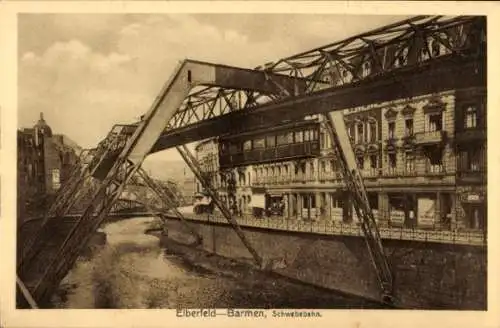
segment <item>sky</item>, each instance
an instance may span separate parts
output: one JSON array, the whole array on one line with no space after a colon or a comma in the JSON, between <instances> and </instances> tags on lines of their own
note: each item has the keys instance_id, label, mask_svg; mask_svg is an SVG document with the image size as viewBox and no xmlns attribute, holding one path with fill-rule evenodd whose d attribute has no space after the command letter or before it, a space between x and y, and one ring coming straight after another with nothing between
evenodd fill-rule
<instances>
[{"instance_id":1,"label":"sky","mask_svg":"<svg viewBox=\"0 0 500 328\"><path fill-rule=\"evenodd\" d=\"M65 134L84 148L94 147L116 123L132 123L148 110L154 99L178 62L187 58L250 68L339 40L408 17L402 16L371 16L299 14L20 14L18 36L18 95L19 99L18 128L34 126L42 111L45 119L55 133ZM175 160L181 159L175 151L168 150L155 155L152 159Z\"/></svg>"}]
</instances>

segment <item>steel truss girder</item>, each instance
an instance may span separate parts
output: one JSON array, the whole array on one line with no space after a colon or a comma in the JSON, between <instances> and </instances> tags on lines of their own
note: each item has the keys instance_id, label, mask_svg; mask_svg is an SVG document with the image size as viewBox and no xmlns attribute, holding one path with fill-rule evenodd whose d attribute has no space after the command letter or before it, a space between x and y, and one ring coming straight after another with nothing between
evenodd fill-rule
<instances>
[{"instance_id":1,"label":"steel truss girder","mask_svg":"<svg viewBox=\"0 0 500 328\"><path fill-rule=\"evenodd\" d=\"M202 242L203 238L199 233L186 219L182 213L178 210L176 206L174 196L175 198L175 192L167 185L166 187L170 195L167 194L164 189L155 182L152 178L148 176L146 172L142 169L143 168L139 169L137 174L144 182L147 187L153 191L166 206L169 209L174 213L196 238L196 243L199 244ZM162 221L166 220L164 215L161 212L158 216ZM148 208L149 212L154 213L154 211L146 204L145 204Z\"/></svg>"},{"instance_id":2,"label":"steel truss girder","mask_svg":"<svg viewBox=\"0 0 500 328\"><path fill-rule=\"evenodd\" d=\"M29 237L22 250L22 255L17 266L20 272L23 272L23 268L24 264L30 261L42 248L46 242L42 236L46 232L49 219L53 217L63 217L68 213L75 203L79 202L87 193L92 191L92 183L90 175L109 153L118 149L123 148L124 144L130 133L122 133L128 126L120 125L114 125L111 130L102 142L100 142L97 148L92 150L85 150L80 154L78 162L69 179L62 187L57 194L56 198L49 209L44 215L40 228L34 235ZM37 249L33 248L38 240Z\"/></svg>"},{"instance_id":3,"label":"steel truss girder","mask_svg":"<svg viewBox=\"0 0 500 328\"><path fill-rule=\"evenodd\" d=\"M370 257L379 281L382 293L382 301L389 303L393 303L393 279L392 272L383 247L377 224L370 207L365 186L356 164L354 153L345 126L343 115L341 112L333 112L324 116L326 120L325 125L331 138L336 161L339 165L346 185L346 189L350 193L357 216L361 222L361 226Z\"/></svg>"},{"instance_id":4,"label":"steel truss girder","mask_svg":"<svg viewBox=\"0 0 500 328\"><path fill-rule=\"evenodd\" d=\"M389 73L403 67L416 66L444 55L452 55L458 57L470 57L482 52L486 26L484 17L464 16L453 17L437 16L416 16L416 17L389 25L318 48L270 63L256 69L276 74L283 74L303 79L307 82L306 94L328 87L347 85ZM207 86L190 94L169 123L170 128L177 129L237 111L250 109L263 104L273 102L280 92L266 94L256 91L245 91L219 87ZM230 99L241 99L242 96L245 100L232 103Z\"/></svg>"},{"instance_id":5,"label":"steel truss girder","mask_svg":"<svg viewBox=\"0 0 500 328\"><path fill-rule=\"evenodd\" d=\"M185 162L210 196L220 210L223 215L230 224L244 245L249 251L258 267L262 267L264 261L247 239L236 219L232 215L224 203L220 201L217 192L212 186L210 181L208 181L202 173L200 166L197 160L185 145L183 145L176 148Z\"/></svg>"},{"instance_id":6,"label":"steel truss girder","mask_svg":"<svg viewBox=\"0 0 500 328\"><path fill-rule=\"evenodd\" d=\"M401 68L397 71L390 72L388 77L380 76L357 82L351 86L337 87L315 92L306 96L286 98L278 102L270 103L212 118L208 120L179 128L170 128L165 131L153 147L152 152L157 152L182 144L228 134L236 134L250 130L249 127L261 125L259 129L273 126L287 120L299 120L308 115L324 114L328 112L411 97L449 90L479 86L485 86L485 61L473 59L460 59L452 57L447 57L416 67Z\"/></svg>"},{"instance_id":7,"label":"steel truss girder","mask_svg":"<svg viewBox=\"0 0 500 328\"><path fill-rule=\"evenodd\" d=\"M126 184L139 168L139 165L135 165L121 158L113 168L109 175L100 185L99 189L93 198L90 204L67 236L53 260L48 264L44 273L36 285L33 292L35 299L40 300L45 300L51 293L53 288L57 285L74 263L82 250L91 238L92 234L105 219L115 201L118 199ZM119 173L122 173L124 179L118 179Z\"/></svg>"},{"instance_id":8,"label":"steel truss girder","mask_svg":"<svg viewBox=\"0 0 500 328\"><path fill-rule=\"evenodd\" d=\"M82 215L66 237L53 259L49 263L34 287L33 294L37 300L45 300L75 262L82 248L86 245L92 234L104 220L121 194L128 182L138 170L167 123L172 119L189 90L198 85L229 87L237 87L243 90L255 90L266 93L291 94L297 95L303 93L306 85L305 81L285 76L189 60L184 60L177 68L139 124L133 127L125 126L114 127L108 136L96 149L87 169L90 175L97 178L97 190ZM58 207L64 210L69 210L68 201L75 198L73 183L69 185L56 204L65 203ZM259 257L247 242L246 244L260 265ZM160 193L162 200L168 203L168 197ZM76 179L75 185L80 185L81 180ZM238 235L242 235L241 231L237 230Z\"/></svg>"}]
</instances>

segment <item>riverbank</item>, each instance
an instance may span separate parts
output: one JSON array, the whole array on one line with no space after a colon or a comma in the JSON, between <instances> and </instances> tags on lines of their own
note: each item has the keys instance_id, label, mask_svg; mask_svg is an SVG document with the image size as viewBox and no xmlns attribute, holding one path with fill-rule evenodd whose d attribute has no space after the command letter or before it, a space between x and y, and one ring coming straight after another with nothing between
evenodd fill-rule
<instances>
[{"instance_id":1,"label":"riverbank","mask_svg":"<svg viewBox=\"0 0 500 328\"><path fill-rule=\"evenodd\" d=\"M199 272L205 272L241 281L256 281L254 282L265 281L270 282L283 290L291 289L292 285L294 290L304 288L311 291L315 294L317 299L315 301L309 300L302 305L306 308L362 308L379 309L388 308L385 304L371 300L362 298L358 296L312 285L302 281L281 275L278 273L268 270L262 270L258 268L247 258L231 258L212 253L200 248L178 242L162 234L162 229L157 227L152 227L147 229L144 233L157 237L161 247L165 249L167 253L177 256L181 260L183 265L187 267L191 270L195 270ZM328 304L325 300L329 298L335 298L336 302ZM266 308L265 302L253 306L259 308ZM286 307L285 303L282 307Z\"/></svg>"}]
</instances>

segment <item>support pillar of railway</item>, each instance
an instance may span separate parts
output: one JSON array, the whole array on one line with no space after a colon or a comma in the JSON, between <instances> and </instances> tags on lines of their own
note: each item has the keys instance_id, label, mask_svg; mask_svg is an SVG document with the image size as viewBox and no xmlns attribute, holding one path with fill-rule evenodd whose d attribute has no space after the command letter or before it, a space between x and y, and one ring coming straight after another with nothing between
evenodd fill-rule
<instances>
[{"instance_id":1,"label":"support pillar of railway","mask_svg":"<svg viewBox=\"0 0 500 328\"><path fill-rule=\"evenodd\" d=\"M237 221L223 202L219 199L218 194L212 185L210 181L208 181L200 169L200 166L197 160L191 153L187 147L184 145L176 147L176 148L183 159L196 177L205 189L228 222L231 224L233 229L252 256L256 265L260 268L264 268L265 264L262 258L251 244L246 237Z\"/></svg>"},{"instance_id":2,"label":"support pillar of railway","mask_svg":"<svg viewBox=\"0 0 500 328\"><path fill-rule=\"evenodd\" d=\"M352 202L348 207L356 212L356 216L359 221L364 237L369 255L380 286L382 302L393 303L393 274L383 247L378 227L372 212L366 190L355 156L349 137L342 112L331 112L325 115L325 118L327 130L334 145L333 149L340 165L346 188L350 194Z\"/></svg>"}]
</instances>

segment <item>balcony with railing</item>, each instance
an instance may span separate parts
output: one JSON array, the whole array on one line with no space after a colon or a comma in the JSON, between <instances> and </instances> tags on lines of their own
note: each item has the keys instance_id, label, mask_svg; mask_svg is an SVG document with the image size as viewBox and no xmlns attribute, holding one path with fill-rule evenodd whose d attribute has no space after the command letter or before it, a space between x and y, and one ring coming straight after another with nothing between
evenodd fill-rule
<instances>
[{"instance_id":1,"label":"balcony with railing","mask_svg":"<svg viewBox=\"0 0 500 328\"><path fill-rule=\"evenodd\" d=\"M319 173L319 178L318 176L319 181L338 181L342 180L342 176L340 172L338 171L324 171Z\"/></svg>"},{"instance_id":2,"label":"balcony with railing","mask_svg":"<svg viewBox=\"0 0 500 328\"><path fill-rule=\"evenodd\" d=\"M400 176L400 171L395 167L387 167L382 170L382 176L385 177L396 177Z\"/></svg>"},{"instance_id":3,"label":"balcony with railing","mask_svg":"<svg viewBox=\"0 0 500 328\"><path fill-rule=\"evenodd\" d=\"M415 133L415 144L420 145L425 145L442 143L445 140L446 136L446 131L438 130L440 131L431 131L421 132Z\"/></svg>"},{"instance_id":4,"label":"balcony with railing","mask_svg":"<svg viewBox=\"0 0 500 328\"><path fill-rule=\"evenodd\" d=\"M376 168L371 168L369 169L365 169L360 171L360 173L363 178L370 179L375 179L379 177L380 175L380 169Z\"/></svg>"},{"instance_id":5,"label":"balcony with railing","mask_svg":"<svg viewBox=\"0 0 500 328\"><path fill-rule=\"evenodd\" d=\"M446 174L446 169L444 165L443 164L435 165L430 165L430 164L426 166L426 172L425 170L426 175L431 176L441 176Z\"/></svg>"}]
</instances>

